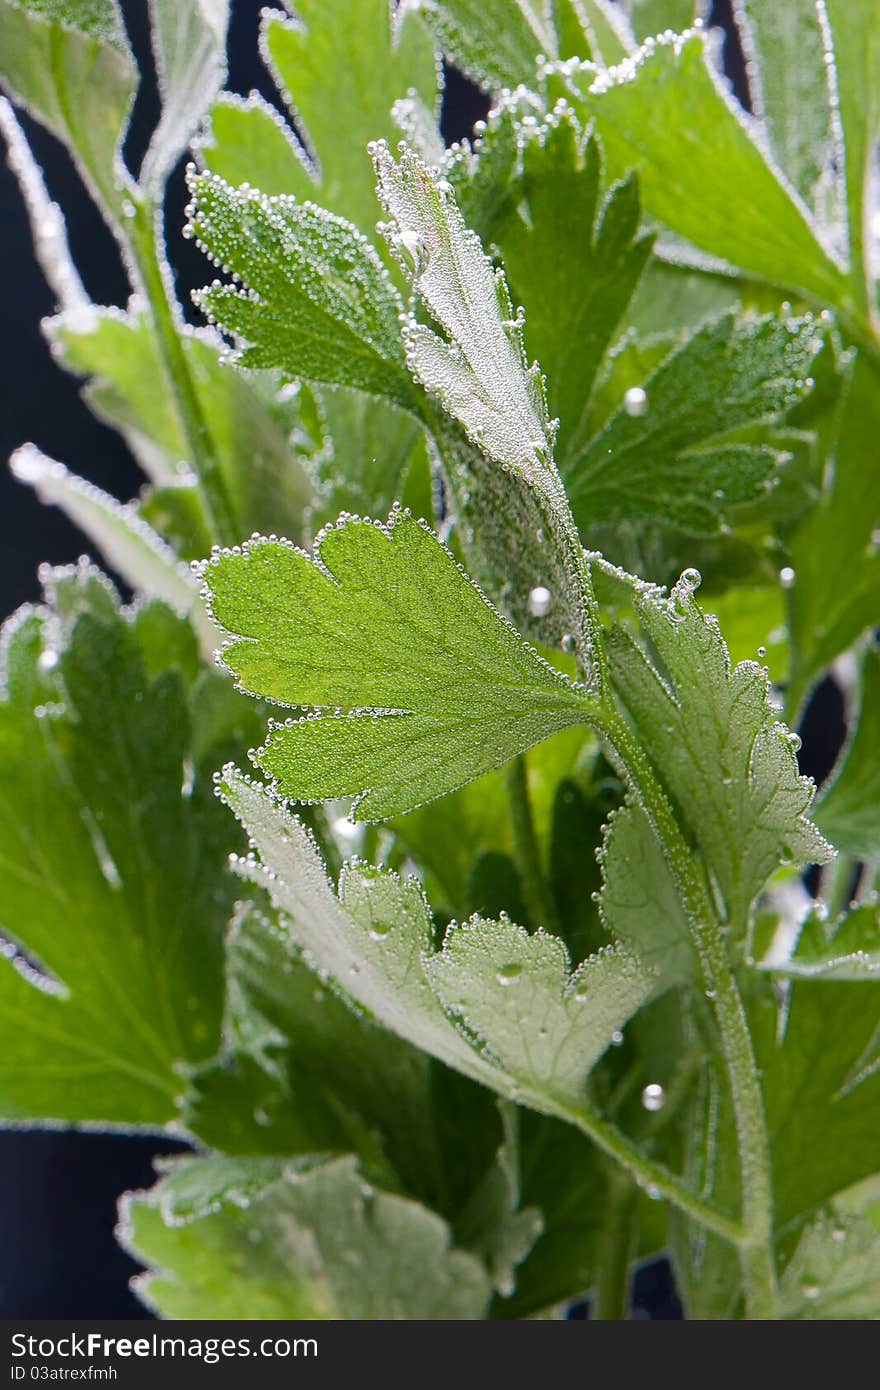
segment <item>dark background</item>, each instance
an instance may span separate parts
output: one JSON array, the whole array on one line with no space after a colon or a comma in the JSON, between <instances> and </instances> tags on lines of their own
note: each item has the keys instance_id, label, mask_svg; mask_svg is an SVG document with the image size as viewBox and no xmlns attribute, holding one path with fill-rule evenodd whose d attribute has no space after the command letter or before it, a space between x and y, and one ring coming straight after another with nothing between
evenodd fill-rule
<instances>
[{"instance_id":1,"label":"dark background","mask_svg":"<svg viewBox=\"0 0 880 1390\"><path fill-rule=\"evenodd\" d=\"M0 1131L0 1318L75 1318L147 1316L126 1285L136 1266L114 1243L116 1197L122 1190L152 1185L152 1157L175 1147L169 1139L62 1131L29 1132ZM136 493L143 479L120 438L93 418L81 403L76 379L55 367L38 324L56 308L33 258L29 229L15 180L0 160L0 263L3 267L4 330L0 350L4 387L0 408L0 616L40 595L35 573L39 562L68 563L82 553L83 539L57 510L40 505L32 491L13 482L4 465L12 450L27 439L124 501ZM90 296L99 304L124 303L127 287L114 242L84 192L62 147L33 122L25 120L26 130L52 195L65 211L74 258ZM244 94L254 88L278 106L278 96L258 57L257 34L261 0L233 0L229 87ZM170 254L182 302L188 304L188 290L204 282L206 268L198 252L179 236L185 197L180 169L169 190L167 213ZM831 753L827 734L840 720L831 685L807 715L803 756L806 770L824 776ZM449 141L467 134L486 109L485 97L457 74L449 71L444 106L444 133ZM640 1315L667 1318L679 1315L668 1272L661 1264L640 1275L635 1296ZM126 149L130 166L136 169L158 112L154 85L147 79L138 97ZM121 0L141 73L152 73L144 0ZM729 0L713 4L709 18L727 31L726 62L740 97L746 98L742 56L730 31Z\"/></svg>"}]
</instances>

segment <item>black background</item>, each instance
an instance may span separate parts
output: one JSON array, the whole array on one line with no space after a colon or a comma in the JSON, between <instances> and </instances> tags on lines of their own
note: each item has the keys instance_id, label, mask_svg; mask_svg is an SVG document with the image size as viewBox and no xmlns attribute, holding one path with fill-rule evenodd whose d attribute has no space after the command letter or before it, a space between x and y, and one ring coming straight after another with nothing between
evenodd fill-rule
<instances>
[{"instance_id":1,"label":"black background","mask_svg":"<svg viewBox=\"0 0 880 1390\"><path fill-rule=\"evenodd\" d=\"M113 1239L116 1198L121 1191L152 1184L152 1157L173 1149L172 1141L154 1137L97 1134L59 1130L34 1133L0 1131L0 1318L147 1317L126 1287L134 1266ZM2 393L0 400L0 460L26 439L123 500L135 494L143 479L119 437L96 421L80 402L78 381L55 367L38 324L55 307L33 258L29 230L15 180L0 161L0 264L3 268ZM35 573L39 562L67 563L82 553L82 538L57 510L40 505L32 491L19 485L0 466L0 615L40 595ZM97 304L125 303L126 284L114 242L81 187L63 148L33 122L23 122L51 192L66 214L73 253L88 292ZM260 62L256 41L261 0L233 0L229 87L245 94L254 87L277 106L277 94ZM180 169L170 187L167 211L170 254L182 302L188 304L188 290L204 281L206 269L197 251L179 236L185 195ZM814 702L803 730L805 769L821 777L827 769L840 717L839 701L829 683L820 702ZM444 133L449 140L465 135L485 110L485 98L454 72L449 72L444 107ZM635 1298L642 1316L667 1318L679 1315L668 1272L662 1264L642 1273ZM138 98L125 153L134 169L156 118L155 87L147 80ZM144 0L123 0L122 7L142 73L152 72ZM728 30L726 64L740 95L745 96L742 56L730 34L729 3L713 4L710 20Z\"/></svg>"}]
</instances>

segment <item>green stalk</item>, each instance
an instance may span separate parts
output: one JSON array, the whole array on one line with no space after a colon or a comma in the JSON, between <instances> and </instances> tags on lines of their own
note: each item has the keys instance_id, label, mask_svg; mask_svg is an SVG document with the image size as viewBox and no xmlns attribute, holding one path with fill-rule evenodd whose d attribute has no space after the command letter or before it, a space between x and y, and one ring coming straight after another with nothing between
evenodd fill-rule
<instances>
[{"instance_id":1,"label":"green stalk","mask_svg":"<svg viewBox=\"0 0 880 1390\"><path fill-rule=\"evenodd\" d=\"M194 471L211 531L221 545L231 546L242 539L206 420L198 398L169 297L157 246L156 211L147 200L133 200L134 214L131 225L131 250L152 315L168 386L172 394L189 453L189 461Z\"/></svg>"},{"instance_id":2,"label":"green stalk","mask_svg":"<svg viewBox=\"0 0 880 1390\"><path fill-rule=\"evenodd\" d=\"M521 871L523 890L528 912L534 926L541 926L552 934L558 935L560 930L558 914L551 890L544 873L532 813L527 780L527 769L525 757L520 755L507 765L506 778L514 844L518 865Z\"/></svg>"},{"instance_id":3,"label":"green stalk","mask_svg":"<svg viewBox=\"0 0 880 1390\"><path fill-rule=\"evenodd\" d=\"M739 1247L748 1237L742 1224L699 1197L681 1179L662 1164L650 1158L635 1145L613 1124L587 1105L573 1106L564 1102L548 1102L546 1095L532 1098L535 1108L551 1113L575 1126L603 1152L621 1166L651 1197L668 1201L703 1227Z\"/></svg>"},{"instance_id":4,"label":"green stalk","mask_svg":"<svg viewBox=\"0 0 880 1390\"><path fill-rule=\"evenodd\" d=\"M637 1190L632 1181L615 1168L609 1175L606 1199L606 1215L600 1239L597 1260L597 1280L595 1297L591 1309L591 1317L600 1320L627 1320L630 1303L630 1262L633 1244L633 1220L636 1206Z\"/></svg>"},{"instance_id":5,"label":"green stalk","mask_svg":"<svg viewBox=\"0 0 880 1390\"><path fill-rule=\"evenodd\" d=\"M605 735L612 756L639 801L661 843L679 888L700 962L706 993L712 1002L733 1097L743 1197L743 1238L738 1241L748 1315L753 1318L776 1318L778 1299L773 1251L773 1214L770 1157L762 1092L745 1012L730 964L718 916L702 874L643 750L622 717L611 708L597 722L597 731Z\"/></svg>"}]
</instances>

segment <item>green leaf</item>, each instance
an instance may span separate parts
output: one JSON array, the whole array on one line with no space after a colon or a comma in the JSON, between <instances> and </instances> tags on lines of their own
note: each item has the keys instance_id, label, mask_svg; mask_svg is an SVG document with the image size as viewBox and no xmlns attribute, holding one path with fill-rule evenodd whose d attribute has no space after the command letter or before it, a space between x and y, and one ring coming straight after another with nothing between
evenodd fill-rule
<instances>
[{"instance_id":1,"label":"green leaf","mask_svg":"<svg viewBox=\"0 0 880 1390\"><path fill-rule=\"evenodd\" d=\"M803 1232L780 1282L782 1316L789 1319L816 1320L877 1320L877 1292L880 1276L880 1195L877 1178L873 1177L837 1197L828 1210L820 1213Z\"/></svg>"},{"instance_id":2,"label":"green leaf","mask_svg":"<svg viewBox=\"0 0 880 1390\"><path fill-rule=\"evenodd\" d=\"M576 520L583 526L649 517L698 531L717 531L731 507L760 495L779 456L766 445L715 440L746 424L780 418L809 390L809 369L822 344L812 317L785 321L772 316L750 319L727 315L699 329L643 382L644 397L630 407L628 398L587 446L563 467Z\"/></svg>"},{"instance_id":3,"label":"green leaf","mask_svg":"<svg viewBox=\"0 0 880 1390\"><path fill-rule=\"evenodd\" d=\"M473 899L472 890L480 886L475 876L479 855L492 855L497 861L510 862L513 844L505 771L497 771L465 786L450 795L395 820L392 829L423 872L431 900L451 918L464 918L474 911L491 916ZM592 742L590 733L582 726L574 726L539 745L526 756L527 781L533 820L541 849L549 854L553 808L558 785L563 777L572 776L585 744ZM577 841L578 871L583 867L583 841ZM500 904L518 921L511 903ZM579 892L573 881L569 888Z\"/></svg>"},{"instance_id":4,"label":"green leaf","mask_svg":"<svg viewBox=\"0 0 880 1390\"><path fill-rule=\"evenodd\" d=\"M328 972L357 1003L397 1034L452 1067L508 1097L518 1097L540 1110L583 1101L587 1074L625 1022L655 991L657 977L626 950L607 948L572 972L564 943L542 933L532 936L511 922L474 920L450 929L442 952L432 954L432 922L419 884L364 864L350 863L341 875L339 897L333 893L313 844L299 822L268 792L227 768L221 792L256 845L261 860L245 862L241 870L266 889L276 906L288 916L290 932L314 968ZM466 1033L454 1025L448 1014L465 1021Z\"/></svg>"},{"instance_id":5,"label":"green leaf","mask_svg":"<svg viewBox=\"0 0 880 1390\"><path fill-rule=\"evenodd\" d=\"M822 671L880 618L880 562L875 535L880 519L880 504L874 468L865 463L874 458L880 417L880 373L862 355L857 360L839 413L839 426L821 500L794 535L790 544L790 565L780 572L787 588L792 646L792 673L786 700L793 719Z\"/></svg>"},{"instance_id":6,"label":"green leaf","mask_svg":"<svg viewBox=\"0 0 880 1390\"><path fill-rule=\"evenodd\" d=\"M842 159L845 178L850 271L856 301L866 316L872 315L875 302L874 271L871 248L874 236L871 224L874 213L874 181L877 142L880 136L880 36L873 7L868 0L826 0L824 15L828 26L835 79L834 93L843 137Z\"/></svg>"},{"instance_id":7,"label":"green leaf","mask_svg":"<svg viewBox=\"0 0 880 1390\"><path fill-rule=\"evenodd\" d=\"M338 1319L453 1319L482 1317L490 1292L484 1268L473 1256L452 1248L449 1226L418 1203L367 1187L352 1157L300 1169L290 1164L270 1167L256 1159L237 1164L233 1173L218 1173L215 1159L178 1159L153 1191L128 1198L123 1206L123 1242L133 1254L157 1267L138 1281L137 1290L146 1303L166 1317L216 1317Z\"/></svg>"},{"instance_id":8,"label":"green leaf","mask_svg":"<svg viewBox=\"0 0 880 1390\"><path fill-rule=\"evenodd\" d=\"M475 234L467 228L450 188L433 176L412 151L404 150L398 163L382 142L373 148L379 196L393 222L383 229L391 247L411 276L414 287L448 340L412 318L405 332L407 364L426 389L437 393L450 414L461 421L473 441L495 460L527 475L546 466L552 455L552 433L537 367L527 368L522 339L522 327L513 310L503 273L494 269Z\"/></svg>"},{"instance_id":9,"label":"green leaf","mask_svg":"<svg viewBox=\"0 0 880 1390\"><path fill-rule=\"evenodd\" d=\"M701 8L699 0L624 0L624 8L637 38L641 42L666 30L681 32L694 22Z\"/></svg>"},{"instance_id":10,"label":"green leaf","mask_svg":"<svg viewBox=\"0 0 880 1390\"><path fill-rule=\"evenodd\" d=\"M609 817L601 852L602 878L600 909L604 923L611 936L632 950L656 975L663 987L692 978L697 970L689 923L681 903L678 887L658 840L643 811L629 802Z\"/></svg>"},{"instance_id":11,"label":"green leaf","mask_svg":"<svg viewBox=\"0 0 880 1390\"><path fill-rule=\"evenodd\" d=\"M236 1070L228 1071L230 1057L202 1073L188 1099L186 1114L196 1123L196 1135L226 1152L293 1155L324 1150L359 1151L368 1177L388 1183L389 1174L412 1195L429 1199L434 1206L450 1181L437 1146L441 1127L433 1100L431 1059L353 1007L339 989L323 985L304 961L295 943L296 931L287 921L248 906L238 913L227 943L228 997L226 1039ZM232 1143L227 1130L230 1108L239 1115L238 1135ZM490 1135L483 1164L490 1163L492 1139Z\"/></svg>"},{"instance_id":12,"label":"green leaf","mask_svg":"<svg viewBox=\"0 0 880 1390\"><path fill-rule=\"evenodd\" d=\"M192 1133L228 1154L292 1156L330 1150L358 1150L364 1177L380 1186L390 1186L426 1204L454 1223L457 1244L488 1259L495 1284L511 1292L515 1268L528 1253L541 1227L539 1212L519 1210L519 1125L506 1107L497 1107L489 1092L450 1072L343 1001L340 990L319 985L295 946L287 923L246 905L238 913L229 942L229 1001L226 1026L228 1055L198 1074L187 1098L184 1117Z\"/></svg>"},{"instance_id":13,"label":"green leaf","mask_svg":"<svg viewBox=\"0 0 880 1390\"><path fill-rule=\"evenodd\" d=\"M651 651L650 659L621 625L607 635L613 682L639 733L642 744L710 870L723 919L739 935L749 933L752 903L779 863L802 865L825 860L832 851L806 816L813 794L812 782L798 775L796 752L789 731L777 720L766 673L756 662L746 660L733 669L716 620L703 614L692 596L700 576L687 570L674 588L668 603L649 590L635 595L635 606Z\"/></svg>"},{"instance_id":14,"label":"green leaf","mask_svg":"<svg viewBox=\"0 0 880 1390\"><path fill-rule=\"evenodd\" d=\"M304 199L314 196L317 191L314 174L294 130L275 107L255 90L245 98L225 90L217 98L205 122L204 134L194 142L194 151L209 169L237 188L245 184L259 189L268 196L290 195L292 190Z\"/></svg>"},{"instance_id":15,"label":"green leaf","mask_svg":"<svg viewBox=\"0 0 880 1390\"><path fill-rule=\"evenodd\" d=\"M636 182L630 180L614 186L600 204L601 173L598 146L593 139L583 142L573 116L540 126L520 128L522 173L512 192L517 206L491 233L500 250L515 299L526 307L526 341L547 374L550 411L561 420L559 453L565 473L565 460L583 441L586 409L594 379L650 254L653 236L639 234L639 202Z\"/></svg>"},{"instance_id":16,"label":"green leaf","mask_svg":"<svg viewBox=\"0 0 880 1390\"><path fill-rule=\"evenodd\" d=\"M777 1227L781 1229L853 1183L877 1171L876 1135L880 1116L880 1068L877 1056L877 1040L880 1033L880 994L863 983L796 981L791 987L783 1037L780 1041L778 1005L764 993L751 1010L750 1022L757 1063L761 1073L772 1153Z\"/></svg>"},{"instance_id":17,"label":"green leaf","mask_svg":"<svg viewBox=\"0 0 880 1390\"><path fill-rule=\"evenodd\" d=\"M7 162L18 183L29 223L35 258L59 307L72 316L88 316L91 306L70 251L66 221L60 206L50 198L43 176L12 105L6 98L0 95L0 126L8 151Z\"/></svg>"},{"instance_id":18,"label":"green leaf","mask_svg":"<svg viewBox=\"0 0 880 1390\"><path fill-rule=\"evenodd\" d=\"M217 1047L222 991L222 939L233 898L233 879L223 871L234 838L212 795L211 776L218 760L252 737L253 713L211 672L200 676L195 636L188 624L157 603L129 615L118 612L110 587L88 568L49 577L48 610L24 610L6 627L6 689L0 705L0 808L4 849L3 933L25 953L1 968L0 1106L5 1117L160 1126L174 1119L181 1064L204 1061Z\"/></svg>"},{"instance_id":19,"label":"green leaf","mask_svg":"<svg viewBox=\"0 0 880 1390\"><path fill-rule=\"evenodd\" d=\"M311 162L311 196L302 176L285 191L304 197L312 196L317 182L322 205L355 223L363 232L371 231L376 217L374 185L365 149L369 140L397 137L391 113L393 102L413 91L435 112L439 109L438 62L421 14L407 4L395 15L383 0L347 0L328 6L320 0L295 0L290 21L270 12L265 16L262 40L263 53L295 117ZM341 92L356 93L356 100L339 100Z\"/></svg>"},{"instance_id":20,"label":"green leaf","mask_svg":"<svg viewBox=\"0 0 880 1390\"><path fill-rule=\"evenodd\" d=\"M509 1297L515 1292L517 1268L532 1249L543 1228L541 1212L535 1207L520 1209L521 1193L520 1163L521 1159L519 1114L511 1104L500 1103L504 1137L493 1163L456 1222L455 1234L459 1244L481 1255L488 1268L495 1288L502 1297Z\"/></svg>"},{"instance_id":21,"label":"green leaf","mask_svg":"<svg viewBox=\"0 0 880 1390\"><path fill-rule=\"evenodd\" d=\"M757 657L766 662L773 685L783 685L787 677L789 656L789 642L786 622L784 590L777 583L760 587L737 585L723 594L712 594L707 600L718 620L734 664Z\"/></svg>"},{"instance_id":22,"label":"green leaf","mask_svg":"<svg viewBox=\"0 0 880 1390\"><path fill-rule=\"evenodd\" d=\"M221 342L215 334L188 332L180 340L203 413L211 424L211 436L243 531L279 529L297 538L304 533L304 515L313 498L314 480L291 446L291 433L303 433L302 409L296 394L279 397L279 377L233 370L221 360ZM95 308L83 316L60 315L48 322L49 338L66 367L90 377L85 394L92 410L121 432L146 473L158 487L178 486L192 475L181 471L181 461L189 457L186 438L165 381L159 345L147 316ZM190 525L199 528L201 504Z\"/></svg>"},{"instance_id":23,"label":"green leaf","mask_svg":"<svg viewBox=\"0 0 880 1390\"><path fill-rule=\"evenodd\" d=\"M705 39L691 30L682 36L661 35L643 47L632 63L606 73L589 67L568 77L573 101L595 120L612 176L633 168L638 171L643 205L649 213L702 251L761 279L795 288L824 302L841 302L845 297L845 276L820 243L803 210L776 176L753 140L742 112L737 109L704 56Z\"/></svg>"},{"instance_id":24,"label":"green leaf","mask_svg":"<svg viewBox=\"0 0 880 1390\"><path fill-rule=\"evenodd\" d=\"M749 86L753 109L762 121L776 162L784 175L810 208L816 208L823 192L820 182L825 174L831 141L831 116L829 80L820 25L814 0L789 0L782 6L746 0L737 7L736 20L745 50L750 57Z\"/></svg>"},{"instance_id":25,"label":"green leaf","mask_svg":"<svg viewBox=\"0 0 880 1390\"><path fill-rule=\"evenodd\" d=\"M617 1033L656 991L656 975L624 948L607 948L582 964L573 974L564 942L540 932L532 936L512 922L475 919L449 928L442 951L427 962L428 977L447 1010L461 1021L484 1055L515 1080L524 1100L540 1109L547 1099L569 1105L584 1101L584 1078Z\"/></svg>"},{"instance_id":26,"label":"green leaf","mask_svg":"<svg viewBox=\"0 0 880 1390\"><path fill-rule=\"evenodd\" d=\"M235 639L223 648L223 660L244 689L282 704L311 706L328 711L274 727L256 760L286 794L305 801L356 795L355 818L380 820L408 811L490 771L559 730L583 721L590 710L589 697L530 649L488 603L429 529L399 510L384 525L352 518L324 532L313 558L284 542L249 542L242 554L220 553L204 569L214 617Z\"/></svg>"},{"instance_id":27,"label":"green leaf","mask_svg":"<svg viewBox=\"0 0 880 1390\"><path fill-rule=\"evenodd\" d=\"M767 944L765 953L757 962L760 968L783 977L808 979L853 981L877 979L880 975L880 918L875 904L867 903L852 908L835 921L828 923L819 909L810 912L800 926L799 933L793 945L785 942L789 933L785 921L776 924L776 932Z\"/></svg>"},{"instance_id":28,"label":"green leaf","mask_svg":"<svg viewBox=\"0 0 880 1390\"><path fill-rule=\"evenodd\" d=\"M124 506L92 484L68 472L64 465L49 458L32 445L25 445L14 453L9 466L17 480L33 487L40 500L47 504L59 506L73 523L98 546L106 562L136 591L157 597L182 614L189 616L199 636L203 653L208 657L215 648L215 633L200 600L197 581L160 537L141 519L132 505Z\"/></svg>"},{"instance_id":29,"label":"green leaf","mask_svg":"<svg viewBox=\"0 0 880 1390\"><path fill-rule=\"evenodd\" d=\"M394 221L382 229L404 266L410 262L414 287L447 339L412 317L405 331L408 367L463 428L455 428L436 418L430 428L451 489L461 535L479 578L505 576L518 597L517 618L527 618L532 587L549 587L554 605L555 639L541 632L542 640L556 643L565 632L581 643L590 626L581 584L581 554L569 508L552 455L555 426L549 421L543 381L537 364L525 365L521 316L514 314L503 271L494 269L474 232L466 226L448 181L437 178L406 148L397 164L384 144L373 148L381 200ZM535 573L537 545L544 573Z\"/></svg>"},{"instance_id":30,"label":"green leaf","mask_svg":"<svg viewBox=\"0 0 880 1390\"><path fill-rule=\"evenodd\" d=\"M215 174L191 177L190 228L204 251L236 272L245 288L218 284L200 291L196 301L212 320L243 342L236 361L245 366L280 368L287 378L303 376L312 381L356 387L412 409L416 393L406 368L399 321L403 305L375 251L350 223L290 197L267 198L255 190L235 190Z\"/></svg>"},{"instance_id":31,"label":"green leaf","mask_svg":"<svg viewBox=\"0 0 880 1390\"><path fill-rule=\"evenodd\" d=\"M722 1059L708 1057L703 1044L703 1063L694 1086L685 1098L677 1128L681 1136L684 1175L692 1190L700 1191L720 1209L735 1210L740 1199L740 1178L736 1156L735 1130ZM737 1250L715 1234L706 1232L680 1212L669 1211L669 1228L672 1262L687 1320L727 1320L736 1317L741 1297L741 1280ZM701 1044L691 1031L690 1042Z\"/></svg>"},{"instance_id":32,"label":"green leaf","mask_svg":"<svg viewBox=\"0 0 880 1390\"><path fill-rule=\"evenodd\" d=\"M387 513L404 492L408 471L426 459L424 433L413 417L384 401L359 392L343 390L321 392L319 406L325 433L323 449L315 460L321 494L311 516L313 528L334 520L343 512L365 515Z\"/></svg>"},{"instance_id":33,"label":"green leaf","mask_svg":"<svg viewBox=\"0 0 880 1390\"><path fill-rule=\"evenodd\" d=\"M880 651L873 647L866 653L861 682L861 705L855 730L829 786L825 788L816 810L816 819L823 832L841 851L869 861L880 857Z\"/></svg>"},{"instance_id":34,"label":"green leaf","mask_svg":"<svg viewBox=\"0 0 880 1390\"><path fill-rule=\"evenodd\" d=\"M226 78L226 48L230 0L150 0L151 33L162 109L160 121L152 137L141 172L140 184L156 197L160 195L167 177Z\"/></svg>"},{"instance_id":35,"label":"green leaf","mask_svg":"<svg viewBox=\"0 0 880 1390\"><path fill-rule=\"evenodd\" d=\"M499 466L468 439L463 429L450 423L447 428L436 428L433 437L434 453L448 488L456 525L455 540L460 544L469 570L489 598L528 638L545 646L568 649L584 621L582 588L573 578L571 547L564 542L557 544L560 512L568 507L556 469L541 470L539 490L530 478ZM543 602L535 613L532 592L537 588L549 590L550 606L542 614Z\"/></svg>"},{"instance_id":36,"label":"green leaf","mask_svg":"<svg viewBox=\"0 0 880 1390\"><path fill-rule=\"evenodd\" d=\"M533 89L538 58L594 57L609 62L620 59L632 44L624 21L605 0L557 0L550 6L535 0L429 0L422 10L444 53L479 82L492 89L511 88L521 84Z\"/></svg>"},{"instance_id":37,"label":"green leaf","mask_svg":"<svg viewBox=\"0 0 880 1390\"><path fill-rule=\"evenodd\" d=\"M772 1158L775 1227L779 1255L789 1255L800 1225L841 1192L877 1171L876 1133L880 1115L880 1068L877 1064L877 1041L880 1025L876 991L860 983L794 981L783 1005L764 981L746 993L749 1027L761 1082ZM740 1198L734 1115L723 1062L714 1056L693 1115L687 1163L689 1181L718 1204L731 1208ZM735 1316L740 1295L735 1253L732 1247L691 1227L687 1243L677 1236L677 1273L685 1278L689 1318L729 1318Z\"/></svg>"},{"instance_id":38,"label":"green leaf","mask_svg":"<svg viewBox=\"0 0 880 1390\"><path fill-rule=\"evenodd\" d=\"M119 220L125 195L119 147L126 129L136 83L136 71L126 41L115 0L2 0L0 7L0 79L11 94L67 145L87 185L107 213Z\"/></svg>"},{"instance_id":39,"label":"green leaf","mask_svg":"<svg viewBox=\"0 0 880 1390\"><path fill-rule=\"evenodd\" d=\"M225 769L220 792L258 848L261 860L241 864L242 872L266 889L273 902L287 917L291 939L303 950L310 964L334 978L372 1017L411 1043L475 1079L493 1085L497 1076L448 1021L425 976L423 956L432 946L432 921L419 884L356 862L349 865L340 882L339 896L332 889L313 841L301 822L264 788L252 783L232 767Z\"/></svg>"}]
</instances>

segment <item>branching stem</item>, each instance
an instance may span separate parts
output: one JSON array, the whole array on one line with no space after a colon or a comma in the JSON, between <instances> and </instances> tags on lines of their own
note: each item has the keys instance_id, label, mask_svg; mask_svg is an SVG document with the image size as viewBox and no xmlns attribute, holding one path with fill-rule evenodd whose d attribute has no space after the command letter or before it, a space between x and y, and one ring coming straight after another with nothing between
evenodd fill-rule
<instances>
[{"instance_id":1,"label":"branching stem","mask_svg":"<svg viewBox=\"0 0 880 1390\"><path fill-rule=\"evenodd\" d=\"M662 1164L650 1158L613 1124L588 1105L573 1106L562 1102L554 1102L553 1113L580 1129L603 1152L618 1163L654 1199L664 1198L705 1228L738 1246L746 1239L746 1232L741 1224L695 1194L683 1181ZM546 1096L535 1097L536 1108L548 1110L548 1102Z\"/></svg>"}]
</instances>

